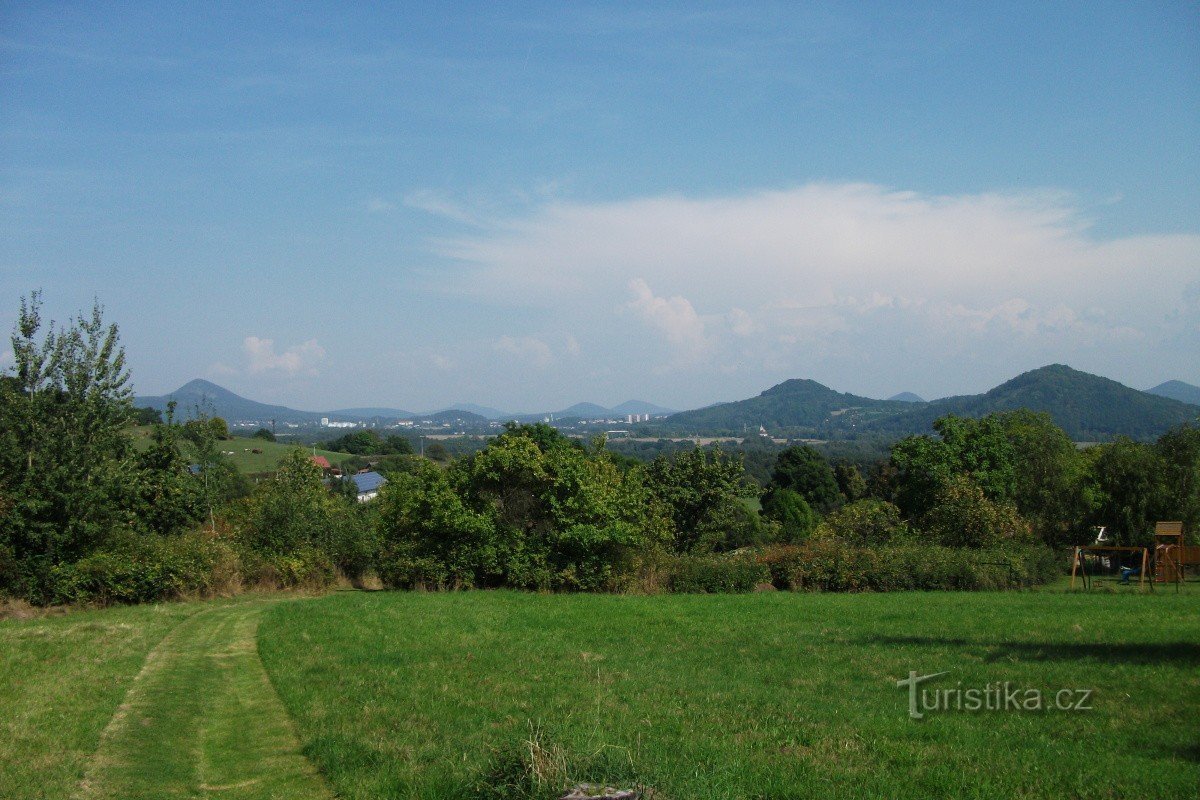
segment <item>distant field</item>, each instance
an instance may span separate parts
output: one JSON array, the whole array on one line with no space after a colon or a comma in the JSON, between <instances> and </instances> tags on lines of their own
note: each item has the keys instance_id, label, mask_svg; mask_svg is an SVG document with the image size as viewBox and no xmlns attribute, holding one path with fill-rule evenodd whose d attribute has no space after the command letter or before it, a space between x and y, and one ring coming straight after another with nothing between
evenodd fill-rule
<instances>
[{"instance_id":1,"label":"distant field","mask_svg":"<svg viewBox=\"0 0 1200 800\"><path fill-rule=\"evenodd\" d=\"M299 447L309 454L325 456L333 466L338 466L353 457L348 454L329 451L287 443L271 442L258 439L237 437L219 443L219 448L233 464L238 471L244 474L274 472L283 458L288 452ZM150 426L139 426L132 429L131 434L138 449L149 447L151 430ZM259 453L251 452L256 449L263 451Z\"/></svg>"},{"instance_id":2,"label":"distant field","mask_svg":"<svg viewBox=\"0 0 1200 800\"><path fill-rule=\"evenodd\" d=\"M310 756L343 798L529 797L517 789L487 793L507 781L517 783L530 756L556 780L644 783L660 798L944 797L1195 797L1200 777L1200 613L1194 595L1075 594L1071 593L685 596L633 597L476 592L453 594L345 594L273 607L259 630L259 649ZM942 689L1002 683L1047 691L1086 689L1089 711L930 711L922 721L908 718L908 691L895 685L911 671L949 674L926 685ZM555 797L560 784L533 796Z\"/></svg>"}]
</instances>

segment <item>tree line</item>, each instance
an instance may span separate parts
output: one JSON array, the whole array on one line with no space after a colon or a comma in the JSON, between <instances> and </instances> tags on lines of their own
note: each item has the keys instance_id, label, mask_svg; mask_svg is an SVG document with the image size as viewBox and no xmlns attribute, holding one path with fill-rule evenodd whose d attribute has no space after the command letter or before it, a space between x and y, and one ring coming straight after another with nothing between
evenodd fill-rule
<instances>
[{"instance_id":1,"label":"tree line","mask_svg":"<svg viewBox=\"0 0 1200 800\"><path fill-rule=\"evenodd\" d=\"M1048 579L1057 565L1054 548L1091 539L1093 525L1106 524L1122 544L1148 544L1154 520L1182 519L1191 538L1200 522L1200 428L1184 424L1150 445L1124 440L1081 450L1044 414L1013 410L976 419L942 417L931 434L900 439L880 460L865 465L829 460L811 446L789 446L748 474L742 457L716 448L683 448L644 462L614 453L601 436L583 443L545 425L512 425L476 452L436 460L415 455L404 438L355 433L336 444L375 457L388 480L375 502L357 503L348 481L330 478L298 447L271 477L251 487L221 453L225 423L203 417L180 424L173 409L153 423L148 447L134 447L129 428L137 420L116 325L104 324L100 307L61 326L43 325L37 293L22 301L13 337L13 365L0 380L0 593L40 603L98 600L136 601L233 591L240 586L328 585L338 573L354 581L373 575L392 588L513 587L561 591L740 590L765 582L792 588L979 588L1006 584L987 571L986 564L1018 565L1027 581Z\"/></svg>"}]
</instances>

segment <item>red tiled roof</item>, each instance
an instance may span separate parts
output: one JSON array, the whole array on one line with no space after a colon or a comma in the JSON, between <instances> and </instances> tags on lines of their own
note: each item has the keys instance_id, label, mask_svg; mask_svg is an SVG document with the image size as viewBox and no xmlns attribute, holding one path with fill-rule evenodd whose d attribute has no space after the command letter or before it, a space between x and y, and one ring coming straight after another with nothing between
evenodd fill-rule
<instances>
[{"instance_id":1,"label":"red tiled roof","mask_svg":"<svg viewBox=\"0 0 1200 800\"><path fill-rule=\"evenodd\" d=\"M330 469L331 465L327 458L323 456L315 456L311 456L311 461L315 464L323 469Z\"/></svg>"}]
</instances>

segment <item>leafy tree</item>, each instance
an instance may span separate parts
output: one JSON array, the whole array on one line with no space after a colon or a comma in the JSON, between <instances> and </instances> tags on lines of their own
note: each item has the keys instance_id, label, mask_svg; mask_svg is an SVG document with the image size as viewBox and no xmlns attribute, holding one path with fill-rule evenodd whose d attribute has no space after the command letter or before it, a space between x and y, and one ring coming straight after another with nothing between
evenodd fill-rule
<instances>
[{"instance_id":1,"label":"leafy tree","mask_svg":"<svg viewBox=\"0 0 1200 800\"><path fill-rule=\"evenodd\" d=\"M834 465L834 472L836 483L845 503L852 503L864 498L868 492L867 484L858 466L850 463L843 462Z\"/></svg>"},{"instance_id":2,"label":"leafy tree","mask_svg":"<svg viewBox=\"0 0 1200 800\"><path fill-rule=\"evenodd\" d=\"M921 519L920 524L923 531L944 546L983 548L1012 543L1027 543L1033 536L1028 524L1011 504L995 502L987 498L983 490L967 474L959 474L952 477L940 492L936 503Z\"/></svg>"},{"instance_id":3,"label":"leafy tree","mask_svg":"<svg viewBox=\"0 0 1200 800\"><path fill-rule=\"evenodd\" d=\"M271 442L276 442L276 436L268 429L261 427L253 433L251 437Z\"/></svg>"},{"instance_id":4,"label":"leafy tree","mask_svg":"<svg viewBox=\"0 0 1200 800\"><path fill-rule=\"evenodd\" d=\"M1012 449L1014 469L1012 499L1021 515L1030 521L1037 536L1049 545L1061 545L1079 538L1091 511L1091 496L1085 485L1085 460L1067 434L1053 422L1049 413L1021 410L999 413L995 417Z\"/></svg>"},{"instance_id":5,"label":"leafy tree","mask_svg":"<svg viewBox=\"0 0 1200 800\"><path fill-rule=\"evenodd\" d=\"M819 523L819 517L802 495L790 489L771 489L763 496L762 507L764 516L779 523L781 527L781 538L783 542L798 543L808 538Z\"/></svg>"},{"instance_id":6,"label":"leafy tree","mask_svg":"<svg viewBox=\"0 0 1200 800\"><path fill-rule=\"evenodd\" d=\"M1085 451L1090 461L1088 478L1095 503L1092 520L1095 525L1107 525L1119 544L1133 546L1150 544L1155 521L1163 518L1163 512L1169 504L1166 465L1152 446L1122 437L1111 443L1097 446Z\"/></svg>"},{"instance_id":7,"label":"leafy tree","mask_svg":"<svg viewBox=\"0 0 1200 800\"><path fill-rule=\"evenodd\" d=\"M1163 480L1166 492L1164 515L1184 522L1186 535L1194 542L1200 539L1200 427L1188 424L1173 429L1162 436L1155 445L1155 450L1163 464Z\"/></svg>"},{"instance_id":8,"label":"leafy tree","mask_svg":"<svg viewBox=\"0 0 1200 800\"><path fill-rule=\"evenodd\" d=\"M811 507L823 513L837 506L842 498L834 472L825 458L815 449L807 445L788 447L778 455L770 483L771 488L788 489L801 495Z\"/></svg>"},{"instance_id":9,"label":"leafy tree","mask_svg":"<svg viewBox=\"0 0 1200 800\"><path fill-rule=\"evenodd\" d=\"M150 425L161 424L163 420L162 414L158 409L148 406L134 409L132 421L137 425Z\"/></svg>"},{"instance_id":10,"label":"leafy tree","mask_svg":"<svg viewBox=\"0 0 1200 800\"><path fill-rule=\"evenodd\" d=\"M747 485L742 479L743 470L739 459L727 456L721 449L706 450L695 448L678 454L672 461L661 455L646 467L646 481L651 493L669 512L673 524L675 549L681 552L703 549L701 545L705 526L721 516L730 514L729 505L741 502L741 498L756 496L759 490Z\"/></svg>"},{"instance_id":11,"label":"leafy tree","mask_svg":"<svg viewBox=\"0 0 1200 800\"><path fill-rule=\"evenodd\" d=\"M101 307L96 303L90 316L74 318L60 330L51 323L44 333L40 315L41 295L37 292L22 301L12 337L14 361L12 378L0 382L0 498L4 498L4 514L0 522L0 548L22 577L20 587L8 587L32 598L44 598L51 566L82 556L101 544L114 529L129 522L121 501L131 478L132 448L125 430L132 417L131 390L116 326L104 324Z\"/></svg>"}]
</instances>

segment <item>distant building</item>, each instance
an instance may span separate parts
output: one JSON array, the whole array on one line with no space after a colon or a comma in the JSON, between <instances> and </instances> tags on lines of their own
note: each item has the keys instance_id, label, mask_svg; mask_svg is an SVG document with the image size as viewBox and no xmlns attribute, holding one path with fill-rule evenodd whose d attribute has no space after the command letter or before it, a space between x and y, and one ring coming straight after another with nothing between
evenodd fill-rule
<instances>
[{"instance_id":1,"label":"distant building","mask_svg":"<svg viewBox=\"0 0 1200 800\"><path fill-rule=\"evenodd\" d=\"M387 481L382 475L373 471L369 471L350 476L350 480L355 484L358 502L368 502L377 496L380 488Z\"/></svg>"}]
</instances>

